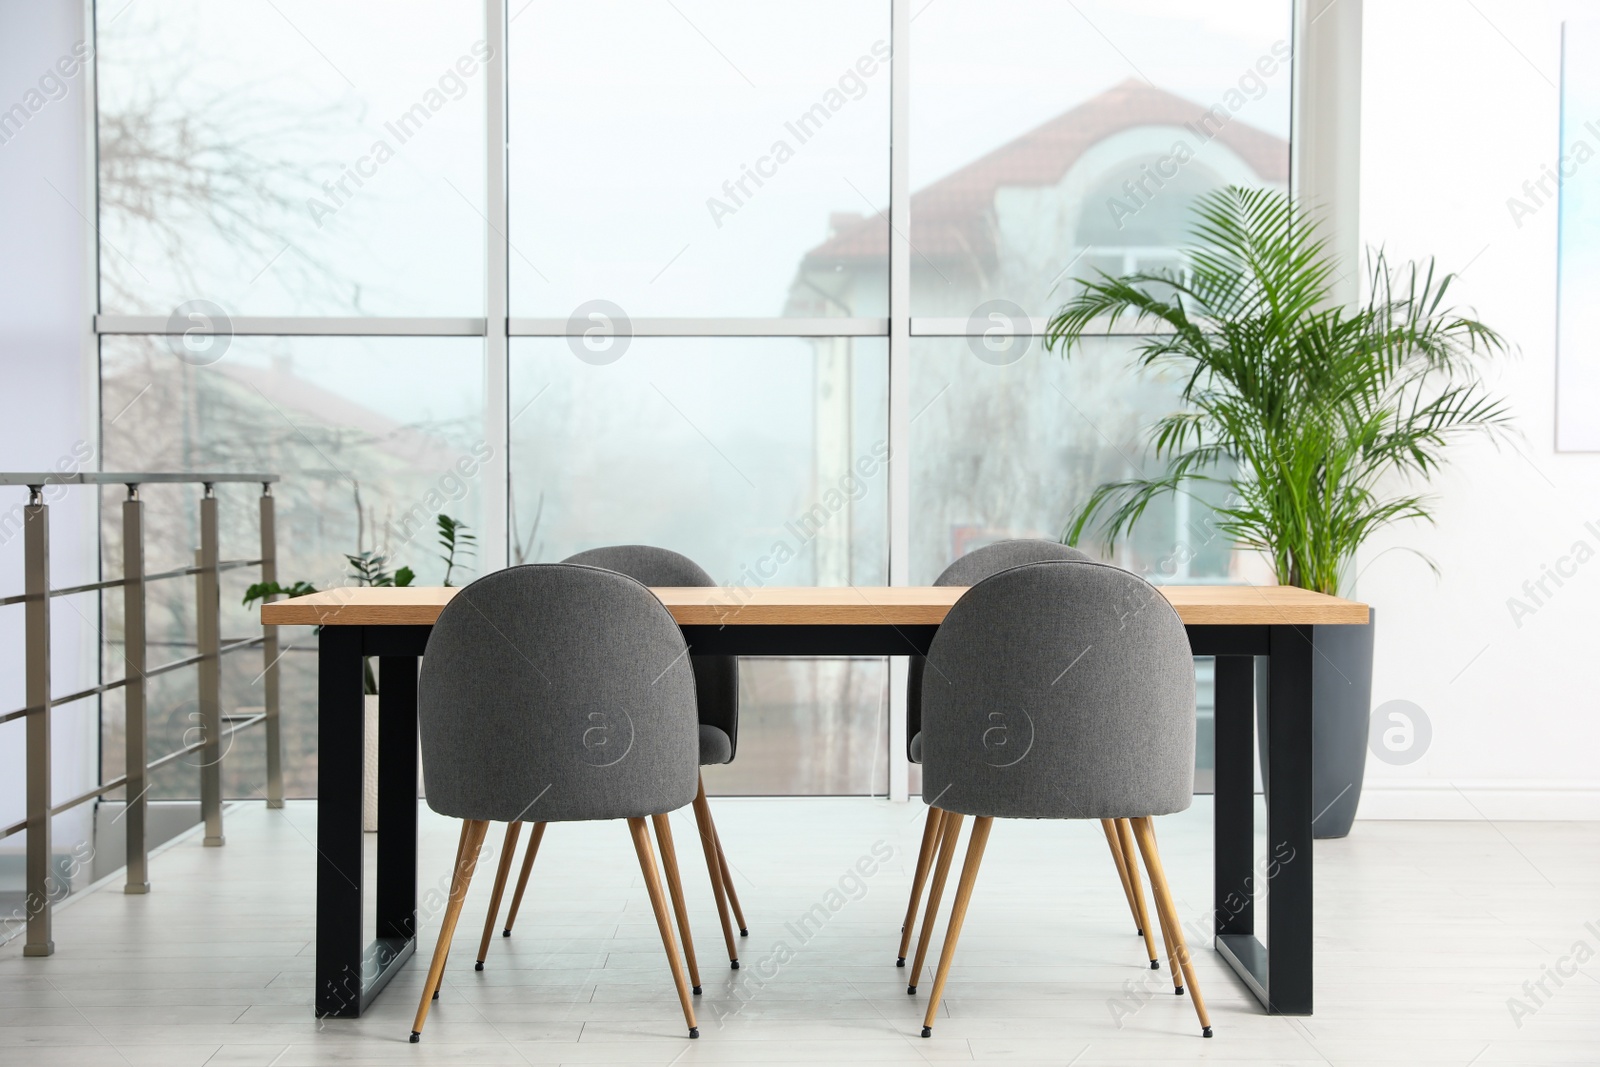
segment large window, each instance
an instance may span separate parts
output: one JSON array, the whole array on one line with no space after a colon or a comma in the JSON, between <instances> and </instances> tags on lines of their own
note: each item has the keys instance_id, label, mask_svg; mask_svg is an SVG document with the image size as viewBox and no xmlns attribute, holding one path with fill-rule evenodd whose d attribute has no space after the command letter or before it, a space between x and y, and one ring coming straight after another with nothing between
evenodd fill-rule
<instances>
[{"instance_id":1,"label":"large window","mask_svg":"<svg viewBox=\"0 0 1600 1067\"><path fill-rule=\"evenodd\" d=\"M1142 430L1175 404L1173 383L1127 373L1128 337L1099 341L1069 361L1039 346L1042 321L1092 271L1178 266L1193 198L1226 183L1285 187L1289 164L1290 0L1197 6L1168 3L835 0L778 8L719 0L607 0L570 6L451 2L231 5L148 0L97 12L102 430L105 467L277 471L281 577L345 581L345 553L380 552L432 583L443 575L422 519L443 511L472 525L481 541L471 573L613 543L650 542L683 551L728 585L927 583L957 555L1002 537L1055 536L1094 485L1148 465ZM715 792L901 792L890 663L872 660L746 661L740 760L707 779ZM1156 508L1116 561L1162 581L1229 581L1238 564L1206 524L1207 500L1183 498ZM284 686L290 793L310 795L315 782L314 634L290 632ZM174 566L194 546L192 500L152 506L151 565ZM192 608L174 588L160 640L193 642ZM227 683L228 712L260 704L258 682L242 663ZM176 681L152 731L183 728L187 688ZM107 509L108 571L116 567L115 509ZM114 742L120 709L106 701L102 733ZM194 778L180 773L156 788L179 796ZM229 790L251 796L248 758ZM121 746L105 745L108 776Z\"/></svg>"}]
</instances>

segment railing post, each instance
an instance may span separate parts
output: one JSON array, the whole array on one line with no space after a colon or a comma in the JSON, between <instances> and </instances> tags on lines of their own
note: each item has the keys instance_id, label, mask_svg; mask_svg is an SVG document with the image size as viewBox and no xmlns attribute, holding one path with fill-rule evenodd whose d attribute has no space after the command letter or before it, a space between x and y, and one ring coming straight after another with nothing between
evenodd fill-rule
<instances>
[{"instance_id":1,"label":"railing post","mask_svg":"<svg viewBox=\"0 0 1600 1067\"><path fill-rule=\"evenodd\" d=\"M198 693L201 738L200 797L205 829L204 846L215 847L225 844L222 816L222 745L220 663L220 596L218 576L219 552L217 500L212 483L205 483L200 508L201 547L198 554L197 595Z\"/></svg>"},{"instance_id":2,"label":"railing post","mask_svg":"<svg viewBox=\"0 0 1600 1067\"><path fill-rule=\"evenodd\" d=\"M283 808L284 802L281 736L280 732L279 639L277 626L263 626L264 699L267 789L267 808ZM261 582L270 583L277 581L276 561L275 501L271 494L271 483L263 481L260 501L259 526L261 566Z\"/></svg>"},{"instance_id":3,"label":"railing post","mask_svg":"<svg viewBox=\"0 0 1600 1067\"><path fill-rule=\"evenodd\" d=\"M29 485L29 503L24 507L25 549L25 573L26 741L26 908L28 913L24 956L37 957L53 955L51 882L52 878L51 679L49 576L49 514L40 485Z\"/></svg>"},{"instance_id":4,"label":"railing post","mask_svg":"<svg viewBox=\"0 0 1600 1067\"><path fill-rule=\"evenodd\" d=\"M149 893L146 823L147 805L147 696L145 678L147 663L143 503L138 494L138 485L130 482L122 510L123 549L125 668L125 791L126 875L125 894Z\"/></svg>"}]
</instances>

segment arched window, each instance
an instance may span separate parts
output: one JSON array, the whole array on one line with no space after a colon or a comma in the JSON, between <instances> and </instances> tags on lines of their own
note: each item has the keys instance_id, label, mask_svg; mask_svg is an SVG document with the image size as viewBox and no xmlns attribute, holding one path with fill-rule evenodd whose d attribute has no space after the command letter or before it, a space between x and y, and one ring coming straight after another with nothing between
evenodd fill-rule
<instances>
[{"instance_id":1,"label":"arched window","mask_svg":"<svg viewBox=\"0 0 1600 1067\"><path fill-rule=\"evenodd\" d=\"M1193 220L1192 208L1196 198L1225 184L1221 176L1194 160L1180 165L1171 157L1153 155L1129 160L1103 177L1083 200L1075 233L1077 246L1088 249L1079 260L1087 274L1100 269L1110 274L1182 266L1181 248L1188 243Z\"/></svg>"}]
</instances>

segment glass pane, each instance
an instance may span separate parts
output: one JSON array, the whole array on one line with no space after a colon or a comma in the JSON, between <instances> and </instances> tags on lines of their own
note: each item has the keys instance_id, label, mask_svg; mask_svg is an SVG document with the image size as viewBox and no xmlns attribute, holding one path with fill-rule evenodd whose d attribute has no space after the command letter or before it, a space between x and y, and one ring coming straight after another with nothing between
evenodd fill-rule
<instances>
[{"instance_id":1,"label":"glass pane","mask_svg":"<svg viewBox=\"0 0 1600 1067\"><path fill-rule=\"evenodd\" d=\"M332 4L295 0L243 5L184 0L147 0L97 7L102 305L106 312L168 315L187 301L206 300L232 315L482 315L486 55L481 4L411 3L401 17L392 5L370 0Z\"/></svg>"},{"instance_id":2,"label":"glass pane","mask_svg":"<svg viewBox=\"0 0 1600 1067\"><path fill-rule=\"evenodd\" d=\"M609 300L632 316L874 316L886 314L886 220L879 214L888 192L889 3L836 0L781 6L714 0L614 0L523 8L510 22L509 61L511 304L513 315L566 318L588 300ZM846 276L823 278L808 254L847 228L869 246Z\"/></svg>"},{"instance_id":3,"label":"glass pane","mask_svg":"<svg viewBox=\"0 0 1600 1067\"><path fill-rule=\"evenodd\" d=\"M410 565L420 585L441 584L444 574L436 543L435 516L442 512L480 527L483 463L492 453L483 436L482 341L475 339L241 338L215 363L200 367L175 356L166 338L107 337L102 340L104 467L113 470L222 470L274 472L279 581L286 586L303 579L320 588L353 583L345 553L384 553L391 571ZM287 796L316 794L316 638L309 626L282 629L281 691ZM198 486L142 486L147 571L191 565L198 542ZM193 655L195 643L193 578L154 582L147 591L149 662L153 665ZM156 757L194 740L195 676L191 667L161 676L149 695L150 751ZM224 559L256 558L260 485L218 485L220 553ZM224 714L249 714L262 706L262 654L250 649L223 657ZM258 726L236 736L224 768L229 795L251 796L264 780L264 743ZM240 605L246 586L260 578L254 567L222 574L222 635L225 641L259 633L254 614ZM122 566L121 493L107 488L102 499L102 539L106 574L119 574ZM181 759L155 775L153 797L195 796L199 767ZM120 597L107 597L105 677L120 677L123 669ZM121 699L106 699L104 749L108 777L122 761ZM456 583L477 573L471 559Z\"/></svg>"},{"instance_id":4,"label":"glass pane","mask_svg":"<svg viewBox=\"0 0 1600 1067\"><path fill-rule=\"evenodd\" d=\"M1196 719L1195 778L1194 789L1197 794L1210 794L1215 792L1215 658L1206 657L1194 659L1196 678Z\"/></svg>"},{"instance_id":5,"label":"glass pane","mask_svg":"<svg viewBox=\"0 0 1600 1067\"><path fill-rule=\"evenodd\" d=\"M914 338L911 381L911 584L929 584L956 558L993 541L1019 537L1060 538L1073 514L1100 483L1155 473L1163 468L1147 454L1145 431L1156 418L1177 408L1178 383L1167 376L1129 372L1130 338L1093 339L1069 361L1032 343L1018 360L1001 366L977 355L981 338ZM1184 495L1161 499L1148 508L1133 537L1120 545L1110 560L1155 582L1227 581L1247 563L1209 521L1210 503Z\"/></svg>"},{"instance_id":6,"label":"glass pane","mask_svg":"<svg viewBox=\"0 0 1600 1067\"><path fill-rule=\"evenodd\" d=\"M599 365L578 338L526 338L512 341L511 388L512 562L551 562L587 548L614 543L652 543L687 554L724 585L887 585L887 342L876 338L633 339L614 362Z\"/></svg>"},{"instance_id":7,"label":"glass pane","mask_svg":"<svg viewBox=\"0 0 1600 1067\"><path fill-rule=\"evenodd\" d=\"M698 561L719 583L731 587L887 584L887 342L877 339L635 339L612 363L599 363L592 352L579 359L566 339L514 339L511 368L512 559L517 562L553 562L586 548L619 543L651 543L679 551ZM745 660L741 664L741 735L737 761L705 772L709 790L725 793L794 794L878 794L887 791L887 668L884 660Z\"/></svg>"},{"instance_id":8,"label":"glass pane","mask_svg":"<svg viewBox=\"0 0 1600 1067\"><path fill-rule=\"evenodd\" d=\"M716 795L887 795L888 665L887 659L744 658L740 660L740 726L738 751L733 763L703 768L707 792Z\"/></svg>"},{"instance_id":9,"label":"glass pane","mask_svg":"<svg viewBox=\"0 0 1600 1067\"><path fill-rule=\"evenodd\" d=\"M922 9L912 25L911 210L913 314L968 318L987 300L1008 300L1030 316L1045 316L1069 294L1072 277L1172 263L1172 250L1187 234L1187 209L1196 195L1224 184L1287 186L1289 158L1291 5L1287 0L1256 0L1200 5L1164 0L1090 0L1069 4L1030 0L998 6L974 0L941 0Z\"/></svg>"}]
</instances>

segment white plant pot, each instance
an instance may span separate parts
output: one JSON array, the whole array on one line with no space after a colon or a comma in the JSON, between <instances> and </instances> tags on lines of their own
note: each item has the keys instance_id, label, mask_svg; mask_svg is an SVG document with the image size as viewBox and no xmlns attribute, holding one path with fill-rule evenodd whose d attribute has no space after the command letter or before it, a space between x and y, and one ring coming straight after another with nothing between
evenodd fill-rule
<instances>
[{"instance_id":1,"label":"white plant pot","mask_svg":"<svg viewBox=\"0 0 1600 1067\"><path fill-rule=\"evenodd\" d=\"M362 827L364 832L374 833L378 831L378 815L377 800L378 796L379 710L379 696L367 694L364 699L364 712L365 716L364 735L362 810Z\"/></svg>"}]
</instances>

